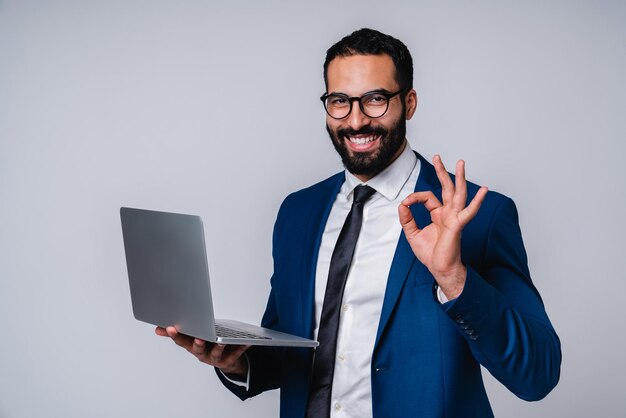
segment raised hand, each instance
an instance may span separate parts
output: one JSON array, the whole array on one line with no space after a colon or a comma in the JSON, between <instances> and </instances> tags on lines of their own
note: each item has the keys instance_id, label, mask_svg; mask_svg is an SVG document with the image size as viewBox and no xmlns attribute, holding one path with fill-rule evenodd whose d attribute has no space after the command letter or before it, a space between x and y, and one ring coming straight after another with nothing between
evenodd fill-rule
<instances>
[{"instance_id":1,"label":"raised hand","mask_svg":"<svg viewBox=\"0 0 626 418\"><path fill-rule=\"evenodd\" d=\"M211 343L184 334L178 333L175 327L171 326L166 328L157 327L155 331L158 336L169 337L178 345L184 348L202 362L218 368L224 373L230 376L245 380L248 370L248 364L246 358L243 354L250 347L243 345L228 345Z\"/></svg>"},{"instance_id":2,"label":"raised hand","mask_svg":"<svg viewBox=\"0 0 626 418\"><path fill-rule=\"evenodd\" d=\"M467 189L465 174L465 164L463 160L458 161L456 167L455 183L453 183L443 164L439 155L435 155L433 161L438 178L442 186L442 204L431 191L411 193L399 206L399 218L407 240L416 256L429 270L448 299L453 299L459 296L463 289L467 271L461 260L461 233L466 224L476 215L487 193L487 187L481 187L470 203L466 207ZM423 204L430 214L432 223L422 229L418 229L409 207L417 202Z\"/></svg>"}]
</instances>

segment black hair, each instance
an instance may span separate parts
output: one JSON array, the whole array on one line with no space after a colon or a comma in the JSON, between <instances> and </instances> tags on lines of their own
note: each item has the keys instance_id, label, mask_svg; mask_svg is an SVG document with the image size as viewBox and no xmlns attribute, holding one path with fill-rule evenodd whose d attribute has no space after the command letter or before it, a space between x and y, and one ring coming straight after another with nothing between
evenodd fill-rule
<instances>
[{"instance_id":1,"label":"black hair","mask_svg":"<svg viewBox=\"0 0 626 418\"><path fill-rule=\"evenodd\" d=\"M413 87L413 64L411 55L407 47L399 40L375 30L367 28L363 28L355 31L330 47L327 51L324 66L324 80L326 88L328 87L327 71L329 63L335 58L339 56L344 57L356 55L381 55L386 54L390 56L395 66L395 77L400 89L409 89Z\"/></svg>"}]
</instances>

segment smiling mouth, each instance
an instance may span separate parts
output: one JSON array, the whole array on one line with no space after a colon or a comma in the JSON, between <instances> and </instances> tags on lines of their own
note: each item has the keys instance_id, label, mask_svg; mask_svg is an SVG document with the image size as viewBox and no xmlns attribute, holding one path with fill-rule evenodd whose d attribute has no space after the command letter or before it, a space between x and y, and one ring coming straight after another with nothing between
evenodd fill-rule
<instances>
[{"instance_id":1,"label":"smiling mouth","mask_svg":"<svg viewBox=\"0 0 626 418\"><path fill-rule=\"evenodd\" d=\"M380 138L380 137L381 136L377 135L367 134L369 135L348 135L344 136L344 138L353 144L358 145L365 145L375 141L376 140Z\"/></svg>"}]
</instances>

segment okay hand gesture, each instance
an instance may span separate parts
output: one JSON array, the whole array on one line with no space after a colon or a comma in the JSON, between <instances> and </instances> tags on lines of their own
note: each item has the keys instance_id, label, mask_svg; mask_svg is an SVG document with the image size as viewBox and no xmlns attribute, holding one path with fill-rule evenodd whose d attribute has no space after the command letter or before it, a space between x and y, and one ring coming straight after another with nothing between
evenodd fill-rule
<instances>
[{"instance_id":1,"label":"okay hand gesture","mask_svg":"<svg viewBox=\"0 0 626 418\"><path fill-rule=\"evenodd\" d=\"M453 299L459 296L463 289L466 276L466 268L461 261L461 231L477 213L487 193L487 187L481 187L470 203L466 207L467 189L465 174L464 160L458 161L456 167L455 183L453 183L443 164L439 155L435 155L433 161L438 178L442 186L442 204L431 191L415 192L408 196L399 207L399 218L407 240L416 256L429 270L448 299ZM432 223L422 229L418 228L409 207L417 202L423 204L430 214Z\"/></svg>"}]
</instances>

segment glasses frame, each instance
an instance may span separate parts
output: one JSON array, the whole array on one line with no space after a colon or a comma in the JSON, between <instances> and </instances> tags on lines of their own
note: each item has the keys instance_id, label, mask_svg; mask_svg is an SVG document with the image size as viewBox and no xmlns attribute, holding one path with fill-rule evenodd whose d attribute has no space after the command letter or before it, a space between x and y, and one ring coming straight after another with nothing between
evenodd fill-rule
<instances>
[{"instance_id":1,"label":"glasses frame","mask_svg":"<svg viewBox=\"0 0 626 418\"><path fill-rule=\"evenodd\" d=\"M353 102L356 101L359 103L359 107L362 113L369 118L375 119L384 116L388 110L390 99L408 90L407 88L403 88L394 93L390 93L382 91L375 91L369 92L359 97L351 97L342 93L334 93L328 94L328 92L324 93L320 98L324 106L326 113L332 118L336 120L344 119L351 114L353 107ZM378 116L371 116L365 111L362 100L367 97L375 94L382 95L387 99L386 107L382 114ZM326 101L330 96L346 98L349 102L349 109L346 115L342 117L336 117L330 114L328 110Z\"/></svg>"}]
</instances>

